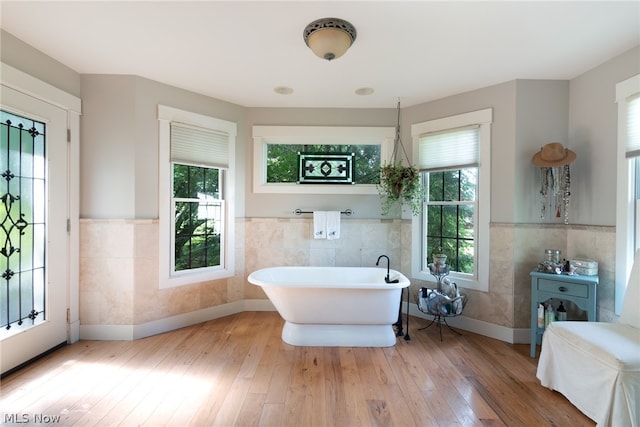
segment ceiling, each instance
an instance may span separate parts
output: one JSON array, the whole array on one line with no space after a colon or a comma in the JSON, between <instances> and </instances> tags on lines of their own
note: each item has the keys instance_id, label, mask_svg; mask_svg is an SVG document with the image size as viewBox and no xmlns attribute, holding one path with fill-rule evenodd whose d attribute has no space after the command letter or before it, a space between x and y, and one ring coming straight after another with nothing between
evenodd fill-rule
<instances>
[{"instance_id":1,"label":"ceiling","mask_svg":"<svg viewBox=\"0 0 640 427\"><path fill-rule=\"evenodd\" d=\"M399 99L404 107L515 79L570 79L640 44L640 1L463 2L401 1L119 1L10 1L0 0L1 25L3 29L81 74L133 74L247 107L308 107L393 108ZM308 23L322 17L335 17L347 20L356 27L357 37L351 49L342 57L330 62L316 57L305 45L302 33ZM291 87L293 94L278 95L273 89L279 86ZM355 89L372 87L375 93L365 96L355 94Z\"/></svg>"}]
</instances>

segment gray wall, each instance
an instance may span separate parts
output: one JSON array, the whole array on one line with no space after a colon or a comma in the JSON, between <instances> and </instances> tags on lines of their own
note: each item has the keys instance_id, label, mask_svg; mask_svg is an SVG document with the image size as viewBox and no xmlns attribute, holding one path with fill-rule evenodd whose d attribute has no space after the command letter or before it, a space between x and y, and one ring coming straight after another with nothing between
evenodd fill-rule
<instances>
[{"instance_id":1,"label":"gray wall","mask_svg":"<svg viewBox=\"0 0 640 427\"><path fill-rule=\"evenodd\" d=\"M251 125L329 125L394 126L396 109L286 109L246 108L134 76L80 75L7 33L1 32L2 61L83 99L81 166L81 216L96 218L156 218L158 214L157 199L157 132L156 107L158 103L238 122L237 157L237 216L290 216L289 212L297 207L309 207L319 209L341 208L348 205L363 217L379 218L379 198L374 195L353 196L333 195L325 196L256 194L252 192L253 163ZM530 163L530 158L544 143L558 140L575 151L578 156L572 168L571 224L615 225L615 183L616 105L614 101L615 84L640 71L640 46L629 51L569 81L543 81L517 80L402 109L402 141L411 152L410 124L484 108L493 108L494 118L492 129L492 222L538 222L536 170Z\"/></svg>"},{"instance_id":2,"label":"gray wall","mask_svg":"<svg viewBox=\"0 0 640 427\"><path fill-rule=\"evenodd\" d=\"M491 222L514 222L515 194L514 180L515 170L514 158L516 113L516 94L517 86L516 81L513 81L472 91L423 104L406 108L403 115L406 130L410 133L410 124L417 123L492 107L493 111L491 158L492 165L491 178Z\"/></svg>"},{"instance_id":3,"label":"gray wall","mask_svg":"<svg viewBox=\"0 0 640 427\"><path fill-rule=\"evenodd\" d=\"M395 108L385 109L290 109L268 108L250 108L247 112L247 127L246 131L249 136L246 147L250 147L247 153L246 212L246 217L293 217L292 212L295 208L314 210L337 210L352 209L354 213L353 217L362 218L381 218L380 199L378 195L342 195L338 194L326 195L253 193L253 143L251 135L251 127L255 125L328 126L395 126L397 120ZM406 150L411 151L411 139L402 137ZM402 131L409 131L408 126L405 127Z\"/></svg>"},{"instance_id":4,"label":"gray wall","mask_svg":"<svg viewBox=\"0 0 640 427\"><path fill-rule=\"evenodd\" d=\"M640 45L571 80L570 85L569 133L570 145L576 152L577 156L572 173L572 215L574 223L597 225L615 225L616 215L616 182L617 106L615 102L615 84L640 73Z\"/></svg>"},{"instance_id":5,"label":"gray wall","mask_svg":"<svg viewBox=\"0 0 640 427\"><path fill-rule=\"evenodd\" d=\"M84 218L158 218L158 132L157 105L161 104L238 123L238 130L236 150L237 165L236 176L236 214L244 217L244 200L246 143L249 139L245 122L245 108L135 76L93 75L81 75L81 85L83 100L81 167L81 190L80 215Z\"/></svg>"},{"instance_id":6,"label":"gray wall","mask_svg":"<svg viewBox=\"0 0 640 427\"><path fill-rule=\"evenodd\" d=\"M551 142L560 142L566 147L573 149L568 139L569 91L569 81L539 80L517 80L516 107L516 125L514 143L514 171L513 180L515 185L514 204L514 222L519 223L540 222L541 199L540 194L540 169L532 165L532 156L539 151L544 144ZM545 222L562 223L563 218L556 219L555 216L547 214ZM569 207L569 220L572 224L575 218L574 211ZM575 166L571 164L572 172Z\"/></svg>"},{"instance_id":7,"label":"gray wall","mask_svg":"<svg viewBox=\"0 0 640 427\"><path fill-rule=\"evenodd\" d=\"M81 77L83 98L83 114L81 123L80 194L80 216L86 218L135 218L136 174L142 172L135 169L137 136L136 132L137 120L135 110L135 76L86 76ZM147 155L149 159L157 158L153 151Z\"/></svg>"},{"instance_id":8,"label":"gray wall","mask_svg":"<svg viewBox=\"0 0 640 427\"><path fill-rule=\"evenodd\" d=\"M70 68L37 50L12 35L0 29L0 55L3 62L26 73L52 85L77 97L81 98L80 81L80 75Z\"/></svg>"},{"instance_id":9,"label":"gray wall","mask_svg":"<svg viewBox=\"0 0 640 427\"><path fill-rule=\"evenodd\" d=\"M326 125L395 126L395 109L279 109L245 108L135 76L81 75L2 32L2 61L83 99L81 123L81 218L145 219L158 217L158 140L157 103L237 122L237 212L239 228L237 277L217 283L213 298L210 287L189 286L170 291L157 288L155 251L146 251L158 241L155 221L142 221L122 227L128 243L136 239L129 249L134 255L124 263L118 245L114 250L118 258L113 276L125 279L107 282L102 290L109 299L106 309L120 312L127 298L118 298L119 292L136 292L130 314L134 322L166 317L245 298L260 298L246 282L246 273L265 259L264 255L299 257L301 247L310 248L308 233L303 233L302 244L273 239L272 219L243 221L243 217L291 217L290 210L299 207L326 209L350 207L362 218L379 218L379 196L326 196L254 194L251 189L253 169L251 125ZM492 251L489 293L473 291L465 313L471 318L514 328L528 328L528 273L549 241L570 256L589 257L604 251L607 256L599 260L602 272L599 310L612 307L614 264L612 260L614 233L597 225L615 225L615 169L616 125L615 84L640 72L640 47L635 48L569 81L515 80L403 109L401 119L403 142L411 154L411 124L486 108L493 108L491 190ZM572 187L571 222L596 227L565 227L527 224L538 222L536 169L531 165L531 156L546 142L558 140L576 151L579 157L572 166ZM404 270L409 271L411 228L403 221L367 221L360 225L369 239L371 222L384 233L372 233L381 242L387 241L389 248L375 248L376 253L396 250ZM88 236L100 242L111 235L112 229L98 221L82 221ZM85 266L82 284L92 291L96 277L112 277ZM160 309L158 313L140 310L149 299ZM349 241L335 241L335 251L349 250ZM289 229L293 221L276 221L280 230ZM81 258L96 255L90 250L82 252ZM93 234L92 226L100 228L105 234ZM91 312L91 304L81 304L81 308ZM139 244L141 255L132 250Z\"/></svg>"}]
</instances>

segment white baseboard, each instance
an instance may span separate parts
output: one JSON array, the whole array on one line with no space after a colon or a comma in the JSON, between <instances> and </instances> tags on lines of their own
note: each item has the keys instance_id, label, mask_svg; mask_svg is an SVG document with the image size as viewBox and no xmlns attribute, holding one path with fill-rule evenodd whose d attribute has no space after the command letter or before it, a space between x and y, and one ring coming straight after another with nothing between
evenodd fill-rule
<instances>
[{"instance_id":1,"label":"white baseboard","mask_svg":"<svg viewBox=\"0 0 640 427\"><path fill-rule=\"evenodd\" d=\"M68 324L68 343L71 344L75 343L75 342L79 341L80 337L80 322L81 321L77 320L73 322Z\"/></svg>"},{"instance_id":2,"label":"white baseboard","mask_svg":"<svg viewBox=\"0 0 640 427\"><path fill-rule=\"evenodd\" d=\"M134 340L223 317L245 311L276 311L273 305L269 299L249 299L207 308L137 325L79 325L79 338L85 340ZM529 343L530 335L530 329L515 329L461 316L448 318L446 322L453 327L511 343ZM432 317L418 310L417 306L411 302L409 309L409 315L431 321Z\"/></svg>"},{"instance_id":3,"label":"white baseboard","mask_svg":"<svg viewBox=\"0 0 640 427\"><path fill-rule=\"evenodd\" d=\"M450 317L446 319L448 324L454 328L464 330L475 333L502 341L514 344L530 343L530 329L517 329L509 328L475 319L469 318L462 315L455 317ZM415 303L409 303L409 315L432 321L433 317L420 311ZM405 302L403 309L406 307Z\"/></svg>"},{"instance_id":4,"label":"white baseboard","mask_svg":"<svg viewBox=\"0 0 640 427\"><path fill-rule=\"evenodd\" d=\"M250 300L244 300L245 307L244 308L245 311L276 311L276 309L270 300L266 299L252 299Z\"/></svg>"},{"instance_id":5,"label":"white baseboard","mask_svg":"<svg viewBox=\"0 0 640 427\"><path fill-rule=\"evenodd\" d=\"M122 340L129 341L133 340L133 331L134 325L80 325L80 340L105 340L109 341L114 340Z\"/></svg>"},{"instance_id":6,"label":"white baseboard","mask_svg":"<svg viewBox=\"0 0 640 427\"><path fill-rule=\"evenodd\" d=\"M143 338L219 318L245 311L274 311L275 309L270 300L242 300L195 311L136 325L80 325L79 330L79 338L85 340L124 340L128 341Z\"/></svg>"}]
</instances>

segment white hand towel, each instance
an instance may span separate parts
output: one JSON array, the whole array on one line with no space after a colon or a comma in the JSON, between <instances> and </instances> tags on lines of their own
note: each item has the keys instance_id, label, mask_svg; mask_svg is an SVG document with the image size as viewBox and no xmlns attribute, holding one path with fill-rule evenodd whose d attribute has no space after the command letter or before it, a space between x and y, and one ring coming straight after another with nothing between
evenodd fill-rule
<instances>
[{"instance_id":1,"label":"white hand towel","mask_svg":"<svg viewBox=\"0 0 640 427\"><path fill-rule=\"evenodd\" d=\"M326 231L327 229L327 212L323 211L313 211L313 217L314 239L326 239L327 235Z\"/></svg>"},{"instance_id":2,"label":"white hand towel","mask_svg":"<svg viewBox=\"0 0 640 427\"><path fill-rule=\"evenodd\" d=\"M341 215L340 211L328 211L326 213L327 239L331 240L340 238L340 215Z\"/></svg>"}]
</instances>

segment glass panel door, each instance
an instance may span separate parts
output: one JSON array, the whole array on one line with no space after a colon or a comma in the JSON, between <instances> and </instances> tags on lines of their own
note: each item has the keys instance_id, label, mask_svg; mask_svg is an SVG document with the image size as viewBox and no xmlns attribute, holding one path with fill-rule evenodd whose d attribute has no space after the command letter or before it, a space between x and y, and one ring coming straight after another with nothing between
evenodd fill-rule
<instances>
[{"instance_id":1,"label":"glass panel door","mask_svg":"<svg viewBox=\"0 0 640 427\"><path fill-rule=\"evenodd\" d=\"M66 138L67 128L67 114L64 110L2 85L0 113L0 364L3 373L58 345L67 341L66 309L68 305L69 238L66 228L69 202L67 177L68 151Z\"/></svg>"},{"instance_id":2,"label":"glass panel door","mask_svg":"<svg viewBox=\"0 0 640 427\"><path fill-rule=\"evenodd\" d=\"M45 300L45 195L46 181L45 158L46 124L41 122L0 110L0 168L2 179L0 183L0 272L2 277L0 287L0 326L8 331L25 328L40 323L46 319Z\"/></svg>"}]
</instances>

